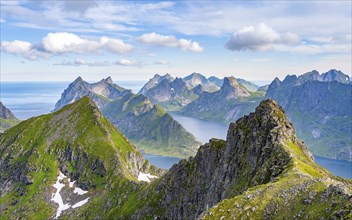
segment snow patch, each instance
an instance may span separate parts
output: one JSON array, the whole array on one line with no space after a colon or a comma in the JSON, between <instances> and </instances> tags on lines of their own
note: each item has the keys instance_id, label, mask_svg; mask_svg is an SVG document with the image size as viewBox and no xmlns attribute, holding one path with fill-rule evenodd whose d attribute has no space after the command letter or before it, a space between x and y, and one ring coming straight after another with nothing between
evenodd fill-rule
<instances>
[{"instance_id":1,"label":"snow patch","mask_svg":"<svg viewBox=\"0 0 352 220\"><path fill-rule=\"evenodd\" d=\"M71 182L69 177L68 181L69 183L69 187L72 188L75 182L76 181L73 181Z\"/></svg>"},{"instance_id":2,"label":"snow patch","mask_svg":"<svg viewBox=\"0 0 352 220\"><path fill-rule=\"evenodd\" d=\"M52 194L52 195L51 201L53 201L59 205L59 206L56 213L55 219L56 219L61 215L62 211L66 210L70 208L76 208L80 207L89 201L89 197L83 200L78 202L75 204L71 206L69 203L65 204L64 205L63 200L60 194L61 189L65 187L65 184L61 183L63 179L66 179L68 180L68 184L71 189L74 185L75 181L70 182L70 178L67 179L67 178L60 170L60 174L58 175L56 183L52 186L56 189L56 192ZM74 193L76 193L79 195L83 195L87 193L89 191L85 191L78 187L77 186L74 190Z\"/></svg>"},{"instance_id":3,"label":"snow patch","mask_svg":"<svg viewBox=\"0 0 352 220\"><path fill-rule=\"evenodd\" d=\"M78 187L77 186L74 190L74 193L77 193L79 195L83 195L87 193L89 191L85 191Z\"/></svg>"},{"instance_id":4,"label":"snow patch","mask_svg":"<svg viewBox=\"0 0 352 220\"><path fill-rule=\"evenodd\" d=\"M56 188L56 192L51 199L51 201L53 201L59 205L58 209L57 210L55 218L58 218L61 214L61 212L71 207L70 206L69 204L64 204L62 198L60 194L61 189L66 185L62 183L59 182L62 180L67 177L62 173L60 171L60 173L55 184L54 183L53 187Z\"/></svg>"},{"instance_id":5,"label":"snow patch","mask_svg":"<svg viewBox=\"0 0 352 220\"><path fill-rule=\"evenodd\" d=\"M152 177L153 178L157 178L157 176L152 175L148 173L146 173L140 172L138 176L138 181L142 181L151 182Z\"/></svg>"},{"instance_id":6,"label":"snow patch","mask_svg":"<svg viewBox=\"0 0 352 220\"><path fill-rule=\"evenodd\" d=\"M79 202L78 202L71 207L73 208L77 208L83 205L88 202L89 198L89 197L85 199Z\"/></svg>"}]
</instances>

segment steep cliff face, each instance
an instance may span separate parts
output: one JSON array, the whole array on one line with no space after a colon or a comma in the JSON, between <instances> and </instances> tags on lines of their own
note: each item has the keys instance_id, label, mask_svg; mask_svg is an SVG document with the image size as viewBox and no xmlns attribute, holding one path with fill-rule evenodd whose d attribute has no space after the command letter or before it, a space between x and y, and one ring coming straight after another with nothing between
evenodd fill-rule
<instances>
[{"instance_id":1,"label":"steep cliff face","mask_svg":"<svg viewBox=\"0 0 352 220\"><path fill-rule=\"evenodd\" d=\"M238 83L234 77L224 77L224 82L222 86L219 91L212 93L203 92L197 99L179 111L181 114L203 119L207 119L214 120L222 122L236 120L243 115L253 111L263 97L261 93L252 93L248 91L245 87Z\"/></svg>"},{"instance_id":2,"label":"steep cliff face","mask_svg":"<svg viewBox=\"0 0 352 220\"><path fill-rule=\"evenodd\" d=\"M133 94L130 90L125 89L113 83L111 77L92 84L85 82L80 77L69 85L56 105L61 106L71 102L86 95L92 99L107 118L133 143L140 149L148 153L168 156L187 157L195 154L197 147L201 144L192 134L187 131L177 122L161 108L156 106L154 107L149 99L145 96L141 94L137 95ZM154 77L146 87L151 86L152 82L164 79L161 83L165 82L171 77L167 75ZM170 85L181 88L180 83L186 84L176 79ZM183 91L178 89L174 91L177 95ZM183 85L185 89L187 85Z\"/></svg>"},{"instance_id":3,"label":"steep cliff face","mask_svg":"<svg viewBox=\"0 0 352 220\"><path fill-rule=\"evenodd\" d=\"M109 184L109 188L105 188L108 183L120 184L124 182L132 182L127 191L134 187L140 173L151 173L158 176L163 172L150 165L136 149L123 135L119 133L111 123L102 116L97 107L87 96L80 100L54 113L29 119L10 129L0 137L0 198L1 204L0 213L5 218L30 218L34 219L43 218L54 218L56 211L55 196L50 194L61 184L52 186L55 182L59 173L70 178L78 188L86 191L78 191L93 197L108 199L111 204L122 203L124 198L113 200L103 197L113 192L119 193L121 189ZM63 182L64 192L58 197L63 198L69 208L69 212L78 211L71 202L79 200L80 193L75 194L67 182Z\"/></svg>"},{"instance_id":4,"label":"steep cliff face","mask_svg":"<svg viewBox=\"0 0 352 220\"><path fill-rule=\"evenodd\" d=\"M200 147L196 156L180 162L172 167L167 174L150 186L153 190L139 197L140 201L145 204L143 200L149 197L148 193L157 191L159 195L157 200L152 200L145 206L139 208L137 212L131 213L132 218L139 218L143 216L177 219L194 219L199 217L212 219L212 216L218 218L222 216L241 218L271 218L278 214L282 215L288 208L286 201L290 201L289 206L293 214L285 217L293 218L294 214L314 218L321 216L333 216L337 215L348 216L351 210L351 183L340 179L336 179L329 173L314 163L312 156L303 143L297 139L293 126L288 120L282 108L271 100L265 100L257 107L255 112L243 117L230 125L226 141L215 139ZM308 211L317 206L315 202L327 198L331 200L321 201L321 206L312 213ZM245 205L240 206L238 200L248 195ZM277 199L275 195L284 196L284 199ZM336 202L332 207L331 199ZM221 209L217 207L227 207L227 209ZM264 196L261 202L260 196ZM332 211L327 214L326 210Z\"/></svg>"},{"instance_id":5,"label":"steep cliff face","mask_svg":"<svg viewBox=\"0 0 352 220\"><path fill-rule=\"evenodd\" d=\"M19 123L20 121L20 120L16 118L14 114L7 108L3 104L0 100L0 133L4 132L4 131L13 126Z\"/></svg>"},{"instance_id":6,"label":"steep cliff face","mask_svg":"<svg viewBox=\"0 0 352 220\"><path fill-rule=\"evenodd\" d=\"M285 110L297 129L298 136L304 140L314 154L325 157L339 159L352 160L352 155L351 146L352 140L351 135L352 111L352 106L346 103L352 103L352 84L346 82L347 76L334 70L332 70L321 75L315 71L310 72L298 77L294 76L287 76L282 82L276 78L270 85L265 97L275 99Z\"/></svg>"}]
</instances>

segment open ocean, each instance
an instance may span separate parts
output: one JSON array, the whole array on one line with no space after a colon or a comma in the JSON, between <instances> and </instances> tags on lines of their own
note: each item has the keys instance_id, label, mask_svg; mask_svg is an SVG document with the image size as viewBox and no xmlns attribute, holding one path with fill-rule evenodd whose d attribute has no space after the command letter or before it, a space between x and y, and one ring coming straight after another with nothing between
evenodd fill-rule
<instances>
[{"instance_id":1,"label":"open ocean","mask_svg":"<svg viewBox=\"0 0 352 220\"><path fill-rule=\"evenodd\" d=\"M8 107L19 119L24 120L34 116L50 113L54 108L55 104L60 98L62 93L68 86L70 82L0 82L0 99L6 107ZM185 128L196 136L201 142L206 142L213 137L226 139L227 126L213 122L172 114L174 118L182 124ZM336 160L318 157L315 157L315 161L320 165L324 167L334 174L346 178L352 179L352 162ZM178 162L181 158L170 157L166 157L155 155L145 155L146 159L150 160L151 163L161 168L168 169L174 164ZM143 81L116 81L115 83L127 89L131 89L136 94L143 86L147 82Z\"/></svg>"}]
</instances>

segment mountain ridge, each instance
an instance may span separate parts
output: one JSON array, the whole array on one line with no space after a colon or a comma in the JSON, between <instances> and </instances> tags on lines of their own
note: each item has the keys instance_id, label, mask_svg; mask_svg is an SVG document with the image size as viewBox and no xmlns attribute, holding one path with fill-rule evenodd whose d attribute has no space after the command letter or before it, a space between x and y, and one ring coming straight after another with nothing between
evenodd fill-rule
<instances>
[{"instance_id":1,"label":"mountain ridge","mask_svg":"<svg viewBox=\"0 0 352 220\"><path fill-rule=\"evenodd\" d=\"M109 77L98 82L90 84L86 82L79 76L64 92L61 98L56 104L57 108L72 102L80 97L85 96L90 96L106 117L134 144L140 149L147 153L168 156L186 157L195 154L196 149L201 144L193 135L186 130L167 113L160 107L155 107L147 97L142 94L136 95L130 90L128 90L113 83L113 80ZM156 80L162 78L160 76ZM164 77L166 81L168 77Z\"/></svg>"}]
</instances>

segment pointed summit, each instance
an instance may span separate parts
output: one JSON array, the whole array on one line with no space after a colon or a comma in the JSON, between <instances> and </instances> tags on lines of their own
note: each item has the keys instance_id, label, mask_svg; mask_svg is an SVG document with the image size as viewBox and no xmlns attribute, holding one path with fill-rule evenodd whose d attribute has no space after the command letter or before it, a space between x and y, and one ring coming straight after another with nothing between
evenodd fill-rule
<instances>
[{"instance_id":1,"label":"pointed summit","mask_svg":"<svg viewBox=\"0 0 352 220\"><path fill-rule=\"evenodd\" d=\"M84 82L81 76L77 77L73 82L75 84L79 83Z\"/></svg>"},{"instance_id":2,"label":"pointed summit","mask_svg":"<svg viewBox=\"0 0 352 220\"><path fill-rule=\"evenodd\" d=\"M16 119L15 115L7 108L5 107L1 101L0 102L0 118L3 119Z\"/></svg>"},{"instance_id":3,"label":"pointed summit","mask_svg":"<svg viewBox=\"0 0 352 220\"><path fill-rule=\"evenodd\" d=\"M240 85L234 77L225 77L224 80L223 84L219 91L223 98L230 99L234 99L240 97L249 97L250 95L250 93L244 86Z\"/></svg>"},{"instance_id":4,"label":"pointed summit","mask_svg":"<svg viewBox=\"0 0 352 220\"><path fill-rule=\"evenodd\" d=\"M107 77L104 81L109 84L113 84L113 81L110 75L109 77Z\"/></svg>"}]
</instances>

